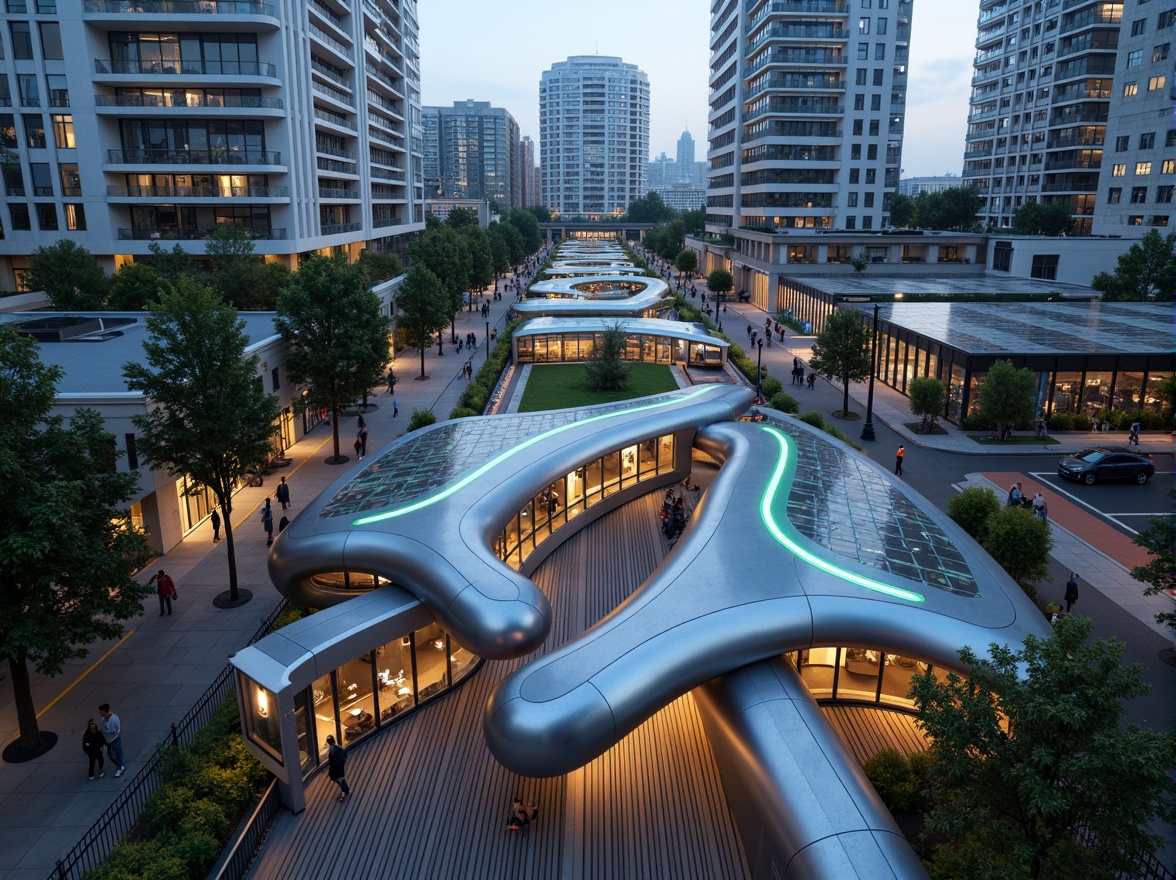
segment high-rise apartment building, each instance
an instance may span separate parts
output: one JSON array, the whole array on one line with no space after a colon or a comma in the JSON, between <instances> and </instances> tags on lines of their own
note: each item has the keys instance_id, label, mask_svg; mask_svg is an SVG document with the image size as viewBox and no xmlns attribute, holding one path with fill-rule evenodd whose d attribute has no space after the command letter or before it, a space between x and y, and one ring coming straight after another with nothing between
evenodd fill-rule
<instances>
[{"instance_id":1,"label":"high-rise apartment building","mask_svg":"<svg viewBox=\"0 0 1176 880\"><path fill-rule=\"evenodd\" d=\"M76 0L10 0L2 17L3 58L0 67L0 119L0 138L10 159L4 163L3 239L0 243L0 285L12 289L32 250L66 235L88 249L109 268L148 255L150 244L178 242L191 253L202 253L204 240L219 223L233 223L250 233L258 253L288 261L304 251L394 249L404 233L423 228L419 64L415 0L310 0L306 3L255 2L251 0Z\"/></svg>"},{"instance_id":2,"label":"high-rise apartment building","mask_svg":"<svg viewBox=\"0 0 1176 880\"><path fill-rule=\"evenodd\" d=\"M1171 203L1158 200L1171 197L1173 141L1168 134L1172 64L1170 57L1174 16L1169 4L1136 3L1129 5L1111 0L1052 0L1023 4L997 0L981 0L964 168L964 180L986 197L982 218L998 227L1009 227L1017 210L1026 202L1059 203L1071 209L1077 233L1124 233L1131 225L1166 225Z\"/></svg>"},{"instance_id":3,"label":"high-rise apartment building","mask_svg":"<svg viewBox=\"0 0 1176 880\"><path fill-rule=\"evenodd\" d=\"M676 160L678 178L676 182L690 182L692 173L695 153L695 143L688 130L684 130L677 143Z\"/></svg>"},{"instance_id":4,"label":"high-rise apartment building","mask_svg":"<svg viewBox=\"0 0 1176 880\"><path fill-rule=\"evenodd\" d=\"M543 72L540 84L540 121L541 185L544 203L555 213L594 217L623 214L629 202L646 194L646 165L649 148L650 98L648 76L634 65L625 63L616 56L573 56Z\"/></svg>"},{"instance_id":5,"label":"high-rise apartment building","mask_svg":"<svg viewBox=\"0 0 1176 880\"><path fill-rule=\"evenodd\" d=\"M903 137L911 0L808 0L799 3L768 0L720 0L712 5L710 81L708 229L739 235L740 227L766 232L812 229L879 229L888 225L889 195L897 188Z\"/></svg>"},{"instance_id":6,"label":"high-rise apartment building","mask_svg":"<svg viewBox=\"0 0 1176 880\"><path fill-rule=\"evenodd\" d=\"M523 183L519 171L520 138L518 123L506 109L492 107L489 102L455 101L452 107L422 107L424 142L424 176L427 194L447 198L482 200L497 200L505 210L520 206L523 198Z\"/></svg>"},{"instance_id":7,"label":"high-rise apartment building","mask_svg":"<svg viewBox=\"0 0 1176 880\"><path fill-rule=\"evenodd\" d=\"M532 207L542 204L539 181L539 173L536 159L535 144L531 137L526 135L521 138L519 160L519 175L522 182L522 207Z\"/></svg>"}]
</instances>

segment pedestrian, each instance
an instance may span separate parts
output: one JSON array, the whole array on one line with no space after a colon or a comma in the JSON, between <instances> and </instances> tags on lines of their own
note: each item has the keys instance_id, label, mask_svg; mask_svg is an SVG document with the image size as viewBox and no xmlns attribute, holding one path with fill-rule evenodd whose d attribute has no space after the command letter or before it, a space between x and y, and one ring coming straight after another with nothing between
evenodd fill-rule
<instances>
[{"instance_id":1,"label":"pedestrian","mask_svg":"<svg viewBox=\"0 0 1176 880\"><path fill-rule=\"evenodd\" d=\"M285 529L289 523L289 520L285 514L283 514L280 519L278 525L278 529L279 533Z\"/></svg>"},{"instance_id":2,"label":"pedestrian","mask_svg":"<svg viewBox=\"0 0 1176 880\"><path fill-rule=\"evenodd\" d=\"M102 720L99 724L99 729L105 741L107 750L112 762L117 768L113 775L117 778L121 776L125 769L121 736L121 722L118 716L111 711L109 703L104 703L99 706L99 710Z\"/></svg>"},{"instance_id":3,"label":"pedestrian","mask_svg":"<svg viewBox=\"0 0 1176 880\"><path fill-rule=\"evenodd\" d=\"M273 541L273 517L269 499L267 498L261 513L261 520L263 525L263 529L267 535L267 547L272 545Z\"/></svg>"},{"instance_id":4,"label":"pedestrian","mask_svg":"<svg viewBox=\"0 0 1176 880\"><path fill-rule=\"evenodd\" d=\"M895 474L901 476L903 475L902 467L905 454L905 450L904 446L900 444L896 452Z\"/></svg>"},{"instance_id":5,"label":"pedestrian","mask_svg":"<svg viewBox=\"0 0 1176 880\"><path fill-rule=\"evenodd\" d=\"M92 781L95 777L95 763L97 763L98 771L98 777L104 777L104 764L103 751L105 740L95 720L91 718L88 723L82 742L83 751L88 757L88 778Z\"/></svg>"},{"instance_id":6,"label":"pedestrian","mask_svg":"<svg viewBox=\"0 0 1176 880\"><path fill-rule=\"evenodd\" d=\"M808 375L807 380L808 389L813 390L815 385L816 375L814 371Z\"/></svg>"},{"instance_id":7,"label":"pedestrian","mask_svg":"<svg viewBox=\"0 0 1176 880\"><path fill-rule=\"evenodd\" d=\"M1130 427L1130 431L1128 441L1129 445L1133 444L1139 447L1139 436L1141 428L1141 424L1138 419L1133 421Z\"/></svg>"},{"instance_id":8,"label":"pedestrian","mask_svg":"<svg viewBox=\"0 0 1176 880\"><path fill-rule=\"evenodd\" d=\"M350 795L350 789L345 777L346 754L343 748L335 742L333 735L327 735L326 740L329 746L328 751L328 776L339 786L341 793L337 799L340 803Z\"/></svg>"},{"instance_id":9,"label":"pedestrian","mask_svg":"<svg viewBox=\"0 0 1176 880\"><path fill-rule=\"evenodd\" d=\"M366 455L366 448L368 437L368 433L365 428L359 432L360 448L360 459L364 458Z\"/></svg>"},{"instance_id":10,"label":"pedestrian","mask_svg":"<svg viewBox=\"0 0 1176 880\"><path fill-rule=\"evenodd\" d=\"M286 482L286 478L282 476L279 484L276 488L275 495L275 499L280 503L283 510L286 510L290 503L290 496L288 484Z\"/></svg>"},{"instance_id":11,"label":"pedestrian","mask_svg":"<svg viewBox=\"0 0 1176 880\"><path fill-rule=\"evenodd\" d=\"M1077 573L1071 572L1068 580L1063 598L1066 603L1065 612L1069 614L1073 606L1079 599Z\"/></svg>"},{"instance_id":12,"label":"pedestrian","mask_svg":"<svg viewBox=\"0 0 1176 880\"><path fill-rule=\"evenodd\" d=\"M1007 506L1012 507L1020 506L1022 497L1021 483L1018 481L1013 484L1008 494L1006 502Z\"/></svg>"},{"instance_id":13,"label":"pedestrian","mask_svg":"<svg viewBox=\"0 0 1176 880\"><path fill-rule=\"evenodd\" d=\"M155 584L159 598L160 610L160 616L164 616L166 606L166 614L172 614L172 599L178 599L178 593L172 580L162 569L150 578L148 584Z\"/></svg>"},{"instance_id":14,"label":"pedestrian","mask_svg":"<svg viewBox=\"0 0 1176 880\"><path fill-rule=\"evenodd\" d=\"M394 398L393 403L393 416L394 418L398 416L398 400Z\"/></svg>"},{"instance_id":15,"label":"pedestrian","mask_svg":"<svg viewBox=\"0 0 1176 880\"><path fill-rule=\"evenodd\" d=\"M538 813L537 804L525 805L522 799L516 796L512 802L511 814L506 830L517 832L525 830L532 820L537 819Z\"/></svg>"},{"instance_id":16,"label":"pedestrian","mask_svg":"<svg viewBox=\"0 0 1176 880\"><path fill-rule=\"evenodd\" d=\"M1048 509L1045 497L1041 492L1035 494L1032 503L1032 508L1034 516L1044 519L1048 519Z\"/></svg>"},{"instance_id":17,"label":"pedestrian","mask_svg":"<svg viewBox=\"0 0 1176 880\"><path fill-rule=\"evenodd\" d=\"M353 447L358 460L362 460L362 456L361 452L362 444L358 435L353 443Z\"/></svg>"},{"instance_id":18,"label":"pedestrian","mask_svg":"<svg viewBox=\"0 0 1176 880\"><path fill-rule=\"evenodd\" d=\"M219 532L221 524L221 518L216 508L211 511L210 520L213 531L213 542L216 543L220 540Z\"/></svg>"},{"instance_id":19,"label":"pedestrian","mask_svg":"<svg viewBox=\"0 0 1176 880\"><path fill-rule=\"evenodd\" d=\"M388 373L387 380L388 394L394 393L394 392L397 381L394 370L390 369Z\"/></svg>"},{"instance_id":20,"label":"pedestrian","mask_svg":"<svg viewBox=\"0 0 1176 880\"><path fill-rule=\"evenodd\" d=\"M357 431L363 430L366 425L362 412L357 417Z\"/></svg>"}]
</instances>

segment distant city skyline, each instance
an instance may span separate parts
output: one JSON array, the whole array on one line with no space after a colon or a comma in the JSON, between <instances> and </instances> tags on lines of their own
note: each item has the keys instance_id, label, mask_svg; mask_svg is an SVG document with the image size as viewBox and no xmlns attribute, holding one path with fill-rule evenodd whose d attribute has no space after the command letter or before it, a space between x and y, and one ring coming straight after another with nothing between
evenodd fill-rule
<instances>
[{"instance_id":1,"label":"distant city skyline","mask_svg":"<svg viewBox=\"0 0 1176 880\"><path fill-rule=\"evenodd\" d=\"M538 99L540 74L553 63L576 54L615 55L647 72L651 88L650 158L664 152L673 157L683 129L692 132L698 159L706 158L709 54L709 4L653 0L638 4L601 0L589 5L552 6L532 0L515 0L508 13L470 0L432 0L419 6L423 105L448 105L466 99L488 101L509 111L518 121L522 132L538 142ZM978 2L914 3L902 176L958 174L962 166Z\"/></svg>"}]
</instances>

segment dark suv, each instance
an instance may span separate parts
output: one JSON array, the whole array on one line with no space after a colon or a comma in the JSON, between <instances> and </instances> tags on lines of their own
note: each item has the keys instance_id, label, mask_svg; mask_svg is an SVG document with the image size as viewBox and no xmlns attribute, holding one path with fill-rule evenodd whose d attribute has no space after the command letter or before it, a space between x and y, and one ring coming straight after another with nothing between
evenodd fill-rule
<instances>
[{"instance_id":1,"label":"dark suv","mask_svg":"<svg viewBox=\"0 0 1176 880\"><path fill-rule=\"evenodd\" d=\"M1088 449L1062 459L1058 466L1058 476L1090 485L1101 481L1129 480L1144 485L1155 472L1155 465L1150 456L1135 453L1121 447L1101 447Z\"/></svg>"}]
</instances>

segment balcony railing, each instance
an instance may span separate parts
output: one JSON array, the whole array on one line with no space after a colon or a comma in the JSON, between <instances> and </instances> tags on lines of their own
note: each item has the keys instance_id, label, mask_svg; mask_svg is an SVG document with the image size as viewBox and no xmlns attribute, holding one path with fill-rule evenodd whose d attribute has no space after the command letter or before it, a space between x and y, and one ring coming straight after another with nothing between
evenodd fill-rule
<instances>
[{"instance_id":1,"label":"balcony railing","mask_svg":"<svg viewBox=\"0 0 1176 880\"><path fill-rule=\"evenodd\" d=\"M108 150L108 162L116 164L156 164L183 165L187 164L210 165L222 164L229 165L281 165L281 152L247 149L231 149L152 149Z\"/></svg>"},{"instance_id":2,"label":"balcony railing","mask_svg":"<svg viewBox=\"0 0 1176 880\"><path fill-rule=\"evenodd\" d=\"M286 186L262 186L107 186L107 192L109 197L153 198L289 198L290 188Z\"/></svg>"},{"instance_id":3,"label":"balcony railing","mask_svg":"<svg viewBox=\"0 0 1176 880\"><path fill-rule=\"evenodd\" d=\"M344 162L325 158L321 156L316 156L316 166L318 170L339 173L350 174L354 175L358 173L357 168L354 162Z\"/></svg>"},{"instance_id":4,"label":"balcony railing","mask_svg":"<svg viewBox=\"0 0 1176 880\"><path fill-rule=\"evenodd\" d=\"M248 76L260 76L274 78L277 70L273 64L257 62L233 61L148 61L95 59L96 72L101 74L157 75L164 76L199 75Z\"/></svg>"},{"instance_id":5,"label":"balcony railing","mask_svg":"<svg viewBox=\"0 0 1176 880\"><path fill-rule=\"evenodd\" d=\"M314 92L321 94L347 106L354 108L355 105L354 100L351 96L325 84L312 80L311 87Z\"/></svg>"},{"instance_id":6,"label":"balcony railing","mask_svg":"<svg viewBox=\"0 0 1176 880\"><path fill-rule=\"evenodd\" d=\"M215 227L186 228L182 227L160 228L137 227L135 228L119 228L118 233L119 240L200 240L213 238L216 233ZM287 231L283 228L242 228L243 232L252 240L283 240L287 238Z\"/></svg>"},{"instance_id":7,"label":"balcony railing","mask_svg":"<svg viewBox=\"0 0 1176 880\"><path fill-rule=\"evenodd\" d=\"M762 8L749 23L749 29L753 28L769 15L785 13L798 14L818 14L847 15L849 11L848 4L839 0L804 0L804 2L782 2L782 0L774 0Z\"/></svg>"},{"instance_id":8,"label":"balcony railing","mask_svg":"<svg viewBox=\"0 0 1176 880\"><path fill-rule=\"evenodd\" d=\"M315 147L316 152L344 159L354 160L355 156L354 151L350 151L328 143L317 142Z\"/></svg>"},{"instance_id":9,"label":"balcony railing","mask_svg":"<svg viewBox=\"0 0 1176 880\"><path fill-rule=\"evenodd\" d=\"M348 189L320 187L318 191L319 198L332 199L360 199L359 193Z\"/></svg>"},{"instance_id":10,"label":"balcony railing","mask_svg":"<svg viewBox=\"0 0 1176 880\"><path fill-rule=\"evenodd\" d=\"M283 109L283 99L275 97L206 95L165 92L158 95L95 95L95 105L101 107L195 107L210 108Z\"/></svg>"},{"instance_id":11,"label":"balcony railing","mask_svg":"<svg viewBox=\"0 0 1176 880\"><path fill-rule=\"evenodd\" d=\"M401 225L403 222L403 218L375 218L373 221L373 227L378 228L384 228L397 225Z\"/></svg>"},{"instance_id":12,"label":"balcony railing","mask_svg":"<svg viewBox=\"0 0 1176 880\"><path fill-rule=\"evenodd\" d=\"M179 15L200 14L253 15L276 16L273 5L249 0L85 0L84 11L88 13L123 14L175 14Z\"/></svg>"},{"instance_id":13,"label":"balcony railing","mask_svg":"<svg viewBox=\"0 0 1176 880\"><path fill-rule=\"evenodd\" d=\"M328 224L321 227L321 235L332 235L358 231L363 227L361 223L356 222L354 223Z\"/></svg>"},{"instance_id":14,"label":"balcony railing","mask_svg":"<svg viewBox=\"0 0 1176 880\"><path fill-rule=\"evenodd\" d=\"M351 60L351 49L313 24L309 24L308 29L313 37L336 51L341 55Z\"/></svg>"}]
</instances>

